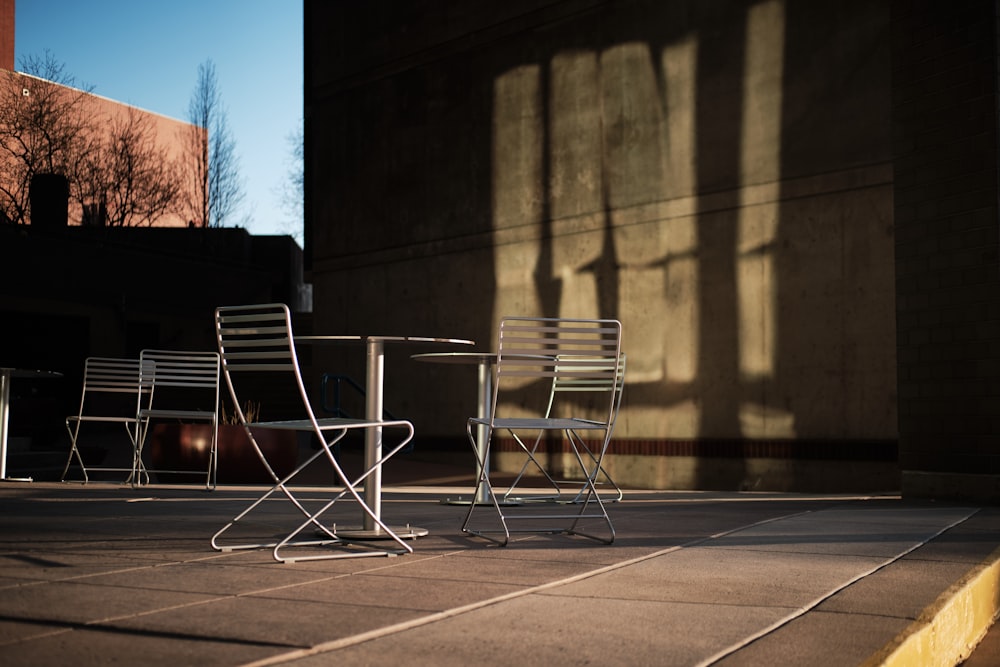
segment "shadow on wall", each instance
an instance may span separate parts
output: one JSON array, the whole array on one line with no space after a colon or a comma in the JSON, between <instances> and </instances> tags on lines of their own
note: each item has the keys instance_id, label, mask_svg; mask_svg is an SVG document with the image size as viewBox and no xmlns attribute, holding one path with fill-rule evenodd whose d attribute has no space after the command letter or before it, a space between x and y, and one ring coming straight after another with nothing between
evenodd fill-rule
<instances>
[{"instance_id":1,"label":"shadow on wall","mask_svg":"<svg viewBox=\"0 0 1000 667\"><path fill-rule=\"evenodd\" d=\"M528 2L474 12L451 2L369 22L370 11L309 5L310 25L352 27L339 48L357 48L348 64L307 39L307 66L313 68L307 162L311 187L318 330L383 331L404 322L411 332L467 336L490 348L499 318L514 314L621 318L630 365L616 440L664 443L699 442L794 441L812 457L832 441L893 440L896 436L892 258L888 4L855 0L824 7L802 0L690 1L669 3L617 2L582 9ZM475 381L452 369L399 369L389 380L387 403L418 421L418 431L448 433L464 422ZM381 60L395 65L357 84L350 63L363 63L369 72ZM744 465L726 473L736 487L758 474ZM455 393L414 396L405 388L429 384ZM690 471L691 487L715 474L716 464L706 459L713 472Z\"/></svg>"}]
</instances>

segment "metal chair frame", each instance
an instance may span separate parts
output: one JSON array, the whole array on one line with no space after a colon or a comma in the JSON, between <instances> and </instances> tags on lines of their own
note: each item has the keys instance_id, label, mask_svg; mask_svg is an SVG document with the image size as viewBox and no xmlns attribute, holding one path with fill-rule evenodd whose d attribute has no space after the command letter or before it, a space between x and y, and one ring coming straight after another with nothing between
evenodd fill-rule
<instances>
[{"instance_id":1,"label":"metal chair frame","mask_svg":"<svg viewBox=\"0 0 1000 667\"><path fill-rule=\"evenodd\" d=\"M189 351L154 349L143 349L140 354L141 384L149 390L148 404L138 410L139 433L136 469L132 477L133 486L141 484L144 477L148 483L150 472L169 473L184 473L190 470L151 470L145 466L142 455L144 446L153 423L168 420L179 422L206 422L211 425L212 432L209 448L205 483L208 490L215 489L218 451L219 393L220 355L213 351Z\"/></svg>"},{"instance_id":2,"label":"metal chair frame","mask_svg":"<svg viewBox=\"0 0 1000 667\"><path fill-rule=\"evenodd\" d=\"M377 556L392 556L412 552L413 548L385 524L356 490L384 463L409 443L414 434L412 422L404 420L369 420L334 417L324 418L316 417L303 382L294 343L290 310L282 303L218 307L215 312L215 322L223 375L239 420L246 430L257 454L274 481L273 485L216 533L211 540L212 548L221 551L244 549L270 548L275 561L284 562ZM250 422L241 406L239 386L241 377L256 373L285 374L296 384L306 419ZM223 544L220 538L275 494L285 497L305 519L279 540L257 543ZM254 437L255 429L281 429L314 434L320 443L319 449L283 478L276 475ZM401 432L400 439L356 477L350 479L337 461L332 448L349 432L367 429ZM289 485L299 473L320 457L326 458L343 489L332 498L319 501L319 509L307 509L309 502L297 496ZM374 523L383 539L377 544L369 540L343 538L320 521L322 515L340 500L356 503ZM320 554L298 555L293 553L293 547L336 548ZM305 530L311 530L315 539L298 539Z\"/></svg>"},{"instance_id":3,"label":"metal chair frame","mask_svg":"<svg viewBox=\"0 0 1000 667\"><path fill-rule=\"evenodd\" d=\"M503 495L502 501L506 503L516 503L539 500L561 502L563 497L563 485L567 481L562 479L562 484L554 478L536 457L538 449L542 442L542 434L540 433L529 450L520 439L515 439L527 457L515 478ZM558 373L553 379L548 403L544 416L549 417L559 394L588 394L616 391L616 402L611 427L612 434L620 405L622 396L626 363L626 356L623 352L618 359L619 367L615 384L610 384L607 379L583 379ZM554 489L555 494L545 494L515 495L518 485L532 464ZM611 493L602 495L604 502L620 502L625 494L603 466L594 476L595 484L607 484L613 489ZM577 355L558 355L557 360L561 369L574 370L574 361L584 358ZM574 497L565 502L581 502L588 488L584 481L576 491ZM586 441L580 442L592 465L597 465L597 456L587 445ZM599 481L598 477L603 477L605 482ZM579 483L573 480L574 486Z\"/></svg>"},{"instance_id":4,"label":"metal chair frame","mask_svg":"<svg viewBox=\"0 0 1000 667\"><path fill-rule=\"evenodd\" d=\"M467 421L467 435L480 464L475 496L480 498L484 485L491 503L471 503L462 526L463 532L485 538L503 546L508 544L512 533L562 533L586 537L608 544L614 542L615 530L596 486L613 429L620 398L624 365L621 361L621 324L618 320L509 317L502 319L498 328L497 359L491 411L489 417L473 417ZM556 505L535 503L512 505L499 501L490 478L489 458L498 432L508 433L530 457L533 447L525 446L525 441L537 444L546 433L560 433L566 440L584 478L579 502L566 506L563 513L552 511ZM536 390L540 382L548 383L550 398L552 383L572 382L601 388L606 398L590 417L560 417L551 415L551 404L542 417L524 416L521 397L524 391ZM473 526L480 505L486 513L491 505L495 515L493 523L485 527ZM485 427L486 443L481 452L477 447L475 434L479 427ZM583 529L587 520L596 520L604 527L600 534ZM600 442L593 450L586 443L585 434Z\"/></svg>"},{"instance_id":5,"label":"metal chair frame","mask_svg":"<svg viewBox=\"0 0 1000 667\"><path fill-rule=\"evenodd\" d=\"M98 357L85 358L80 405L77 414L68 416L65 421L70 440L70 451L61 476L61 481L67 481L67 475L75 457L83 476L83 484L89 483L90 478L80 452L80 437L82 424L122 424L132 447L132 465L127 468L91 466L91 471L97 470L130 473L123 483L133 483L138 469L137 463L140 423L138 412L149 399L151 387L142 383L139 358ZM132 406L126 410L113 411L96 409L103 399ZM134 403L130 402L129 397L134 397Z\"/></svg>"}]
</instances>

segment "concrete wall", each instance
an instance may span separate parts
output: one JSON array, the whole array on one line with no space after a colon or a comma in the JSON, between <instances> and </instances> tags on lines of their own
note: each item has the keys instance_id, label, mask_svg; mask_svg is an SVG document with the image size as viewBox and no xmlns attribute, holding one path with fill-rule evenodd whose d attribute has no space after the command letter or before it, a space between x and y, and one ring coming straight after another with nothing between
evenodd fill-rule
<instances>
[{"instance_id":1,"label":"concrete wall","mask_svg":"<svg viewBox=\"0 0 1000 667\"><path fill-rule=\"evenodd\" d=\"M998 4L965 0L944 4L896 0L893 4L893 70L896 255L900 426L900 462L903 493L912 496L1000 502L1000 220L998 216Z\"/></svg>"},{"instance_id":2,"label":"concrete wall","mask_svg":"<svg viewBox=\"0 0 1000 667\"><path fill-rule=\"evenodd\" d=\"M511 314L622 319L629 368L614 452L627 479L646 486L761 488L762 470L733 443L779 443L781 453L763 458L778 473L765 487L816 486L787 461L810 460L818 473L858 478L824 461L869 461L880 470L873 487L896 484L883 447L896 438L889 14L888 2L813 3L808 0L625 2L583 1L326 3L306 0L306 243L314 289L315 329L320 332L413 334L470 337L489 350L499 318ZM475 370L413 363L407 355L430 349L389 349L386 406L414 420L423 439L463 438L465 418L474 410ZM315 362L363 377L363 355L357 350L323 350ZM721 443L730 455L705 456L705 448ZM680 476L670 456L689 456Z\"/></svg>"}]
</instances>

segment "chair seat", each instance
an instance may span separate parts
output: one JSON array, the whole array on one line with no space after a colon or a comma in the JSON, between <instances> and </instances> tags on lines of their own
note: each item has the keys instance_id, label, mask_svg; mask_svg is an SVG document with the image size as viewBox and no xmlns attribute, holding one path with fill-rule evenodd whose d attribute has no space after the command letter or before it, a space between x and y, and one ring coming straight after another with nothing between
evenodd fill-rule
<instances>
[{"instance_id":1,"label":"chair seat","mask_svg":"<svg viewBox=\"0 0 1000 667\"><path fill-rule=\"evenodd\" d=\"M199 419L211 421L216 419L215 414L210 412L195 410L163 409L144 409L139 412L139 417L143 419L152 417L159 418L192 419Z\"/></svg>"},{"instance_id":2,"label":"chair seat","mask_svg":"<svg viewBox=\"0 0 1000 667\"><path fill-rule=\"evenodd\" d=\"M85 415L81 416L73 415L66 418L66 421L70 423L77 422L99 422L114 423L133 424L137 423L137 419L134 417L115 417L95 416Z\"/></svg>"},{"instance_id":3,"label":"chair seat","mask_svg":"<svg viewBox=\"0 0 1000 667\"><path fill-rule=\"evenodd\" d=\"M469 421L474 424L492 425L498 429L523 429L527 430L536 429L554 430L579 429L607 429L607 423L590 420L575 418L501 418L492 419L488 418L473 418Z\"/></svg>"},{"instance_id":4,"label":"chair seat","mask_svg":"<svg viewBox=\"0 0 1000 667\"><path fill-rule=\"evenodd\" d=\"M385 427L408 427L408 422L400 420L373 422L365 419L345 418L332 418L318 418L315 423L323 430L331 430L370 427L377 425ZM250 422L246 425L253 428L267 428L289 430L310 431L314 429L313 422L307 419L283 420L261 422Z\"/></svg>"}]
</instances>

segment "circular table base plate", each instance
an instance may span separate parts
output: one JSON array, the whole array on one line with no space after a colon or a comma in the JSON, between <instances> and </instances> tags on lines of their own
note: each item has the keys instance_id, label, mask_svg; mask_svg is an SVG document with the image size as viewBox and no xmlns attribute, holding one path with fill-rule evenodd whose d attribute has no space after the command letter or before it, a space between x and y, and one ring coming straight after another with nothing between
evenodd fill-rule
<instances>
[{"instance_id":1,"label":"circular table base plate","mask_svg":"<svg viewBox=\"0 0 1000 667\"><path fill-rule=\"evenodd\" d=\"M475 500L458 497L456 498L446 498L441 501L441 504L454 505L464 505L466 506L474 503L478 506L492 506L493 502L490 500ZM520 502L512 501L498 501L498 506L505 507L517 506L521 504Z\"/></svg>"},{"instance_id":2,"label":"circular table base plate","mask_svg":"<svg viewBox=\"0 0 1000 667\"><path fill-rule=\"evenodd\" d=\"M338 537L345 540L370 541L391 539L393 538L380 528L367 529L360 527L338 527L334 526L330 530ZM400 539L413 539L425 536L429 534L429 529L407 525L405 526L388 526Z\"/></svg>"}]
</instances>

